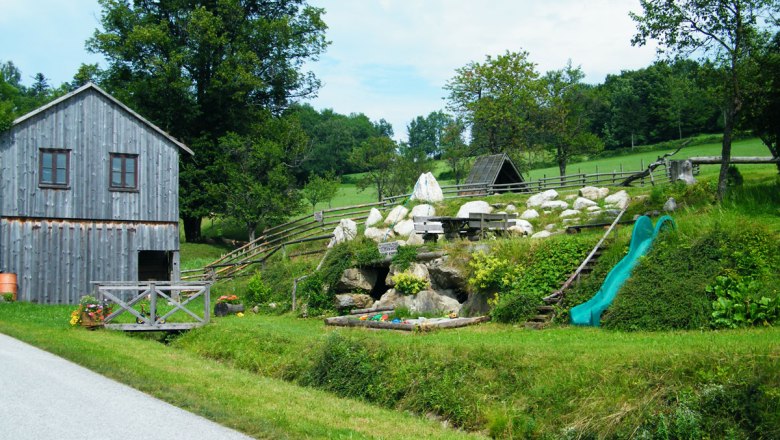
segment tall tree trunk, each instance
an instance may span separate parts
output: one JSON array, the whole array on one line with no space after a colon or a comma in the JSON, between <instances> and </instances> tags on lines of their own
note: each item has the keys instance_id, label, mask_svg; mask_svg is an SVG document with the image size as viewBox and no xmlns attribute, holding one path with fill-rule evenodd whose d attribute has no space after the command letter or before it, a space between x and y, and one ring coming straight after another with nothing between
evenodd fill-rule
<instances>
[{"instance_id":1,"label":"tall tree trunk","mask_svg":"<svg viewBox=\"0 0 780 440\"><path fill-rule=\"evenodd\" d=\"M190 243L199 242L201 241L201 217L197 217L183 216L182 218L184 227L185 237L186 242Z\"/></svg>"},{"instance_id":2,"label":"tall tree trunk","mask_svg":"<svg viewBox=\"0 0 780 440\"><path fill-rule=\"evenodd\" d=\"M256 226L254 225L247 225L247 230L248 238L249 242L253 242L255 240L256 236Z\"/></svg>"},{"instance_id":3,"label":"tall tree trunk","mask_svg":"<svg viewBox=\"0 0 780 440\"><path fill-rule=\"evenodd\" d=\"M727 177L731 153L734 118L734 113L731 108L725 113L723 141L722 142L721 162L721 166L719 174L717 190L717 197L718 203L722 201L726 193L727 187Z\"/></svg>"}]
</instances>

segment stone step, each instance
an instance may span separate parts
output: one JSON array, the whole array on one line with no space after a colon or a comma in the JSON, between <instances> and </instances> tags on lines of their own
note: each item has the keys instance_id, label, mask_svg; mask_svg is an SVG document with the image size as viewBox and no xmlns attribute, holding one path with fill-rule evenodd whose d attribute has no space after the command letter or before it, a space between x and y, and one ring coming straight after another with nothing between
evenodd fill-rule
<instances>
[{"instance_id":1,"label":"stone step","mask_svg":"<svg viewBox=\"0 0 780 440\"><path fill-rule=\"evenodd\" d=\"M530 319L531 322L548 322L551 318L551 316L549 315L537 315Z\"/></svg>"},{"instance_id":2,"label":"stone step","mask_svg":"<svg viewBox=\"0 0 780 440\"><path fill-rule=\"evenodd\" d=\"M547 313L552 312L556 309L555 308L554 306L546 305L544 306L539 306L537 307L537 311L541 313Z\"/></svg>"}]
</instances>

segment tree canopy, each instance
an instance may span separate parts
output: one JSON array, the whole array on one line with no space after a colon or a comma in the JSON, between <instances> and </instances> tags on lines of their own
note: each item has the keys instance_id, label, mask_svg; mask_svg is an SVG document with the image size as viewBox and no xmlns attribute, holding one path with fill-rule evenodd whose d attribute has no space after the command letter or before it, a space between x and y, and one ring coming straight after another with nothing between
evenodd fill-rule
<instances>
[{"instance_id":1,"label":"tree canopy","mask_svg":"<svg viewBox=\"0 0 780 440\"><path fill-rule=\"evenodd\" d=\"M189 144L196 153L194 157L183 158L180 175L181 193L180 204L187 240L199 239L201 218L212 212L224 212L224 198L210 196L209 187L224 183L233 173L220 167L227 164L219 147L219 139L232 132L240 136L252 132L254 124L270 115L278 115L295 99L313 95L321 85L314 75L303 71L303 63L320 55L327 45L324 33L326 26L321 17L323 10L309 6L305 0L241 0L158 2L153 1L101 0L101 26L87 42L88 49L104 55L109 63L103 85L121 100L128 103L162 128Z\"/></svg>"},{"instance_id":2,"label":"tree canopy","mask_svg":"<svg viewBox=\"0 0 780 440\"><path fill-rule=\"evenodd\" d=\"M723 73L720 80L721 102L723 113L723 130L722 159L718 185L718 200L722 199L725 193L727 176L731 153L731 145L736 118L742 109L746 84L749 80L745 75L751 62L754 51L760 45L762 25L780 5L774 0L640 0L644 14L630 14L637 25L637 33L632 40L632 44L644 46L649 38L659 41L661 50L672 54L688 56L697 52L713 61Z\"/></svg>"}]
</instances>

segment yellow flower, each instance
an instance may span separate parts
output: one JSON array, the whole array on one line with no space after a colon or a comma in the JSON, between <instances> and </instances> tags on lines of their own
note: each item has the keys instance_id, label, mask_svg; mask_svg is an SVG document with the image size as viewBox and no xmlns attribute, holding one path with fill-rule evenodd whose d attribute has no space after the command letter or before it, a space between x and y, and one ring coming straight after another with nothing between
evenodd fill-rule
<instances>
[{"instance_id":1,"label":"yellow flower","mask_svg":"<svg viewBox=\"0 0 780 440\"><path fill-rule=\"evenodd\" d=\"M240 318L244 316L244 313L240 312L239 312L235 315Z\"/></svg>"}]
</instances>

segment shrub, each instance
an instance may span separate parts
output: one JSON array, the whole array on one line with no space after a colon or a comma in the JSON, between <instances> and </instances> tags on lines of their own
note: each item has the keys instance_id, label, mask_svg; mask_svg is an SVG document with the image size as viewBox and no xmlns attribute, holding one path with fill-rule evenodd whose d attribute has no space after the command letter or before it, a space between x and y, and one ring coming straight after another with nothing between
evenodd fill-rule
<instances>
[{"instance_id":1,"label":"shrub","mask_svg":"<svg viewBox=\"0 0 780 440\"><path fill-rule=\"evenodd\" d=\"M417 254L418 250L418 246L400 246L397 251L397 252L392 258L392 264L396 266L399 270L404 271L410 267L412 263L416 261Z\"/></svg>"},{"instance_id":2,"label":"shrub","mask_svg":"<svg viewBox=\"0 0 780 440\"><path fill-rule=\"evenodd\" d=\"M407 295L414 295L423 290L429 287L427 280L410 273L403 272L392 277L395 284L395 289L400 292Z\"/></svg>"},{"instance_id":3,"label":"shrub","mask_svg":"<svg viewBox=\"0 0 780 440\"><path fill-rule=\"evenodd\" d=\"M258 272L251 277L247 285L247 290L244 296L244 300L246 301L248 308L258 304L269 302L271 295L271 288L263 280L261 272Z\"/></svg>"},{"instance_id":4,"label":"shrub","mask_svg":"<svg viewBox=\"0 0 780 440\"><path fill-rule=\"evenodd\" d=\"M476 290L485 293L494 293L508 288L515 277L519 275L520 267L511 263L508 260L485 254L481 251L474 254L469 264L472 270L472 274L468 281L469 285Z\"/></svg>"},{"instance_id":5,"label":"shrub","mask_svg":"<svg viewBox=\"0 0 780 440\"><path fill-rule=\"evenodd\" d=\"M756 325L771 325L778 317L780 296L776 295L769 297L762 295L759 283L750 277L733 276L718 276L714 284L706 288L707 292L717 298L712 304L712 325L717 328L735 328Z\"/></svg>"},{"instance_id":6,"label":"shrub","mask_svg":"<svg viewBox=\"0 0 780 440\"><path fill-rule=\"evenodd\" d=\"M500 322L517 322L526 320L534 314L537 306L542 304L542 298L553 292L577 267L590 250L594 244L594 238L587 236L568 236L544 241L533 247L526 256L527 262L525 267L515 264L508 270L509 275L505 290L494 298L492 304L491 317Z\"/></svg>"}]
</instances>

